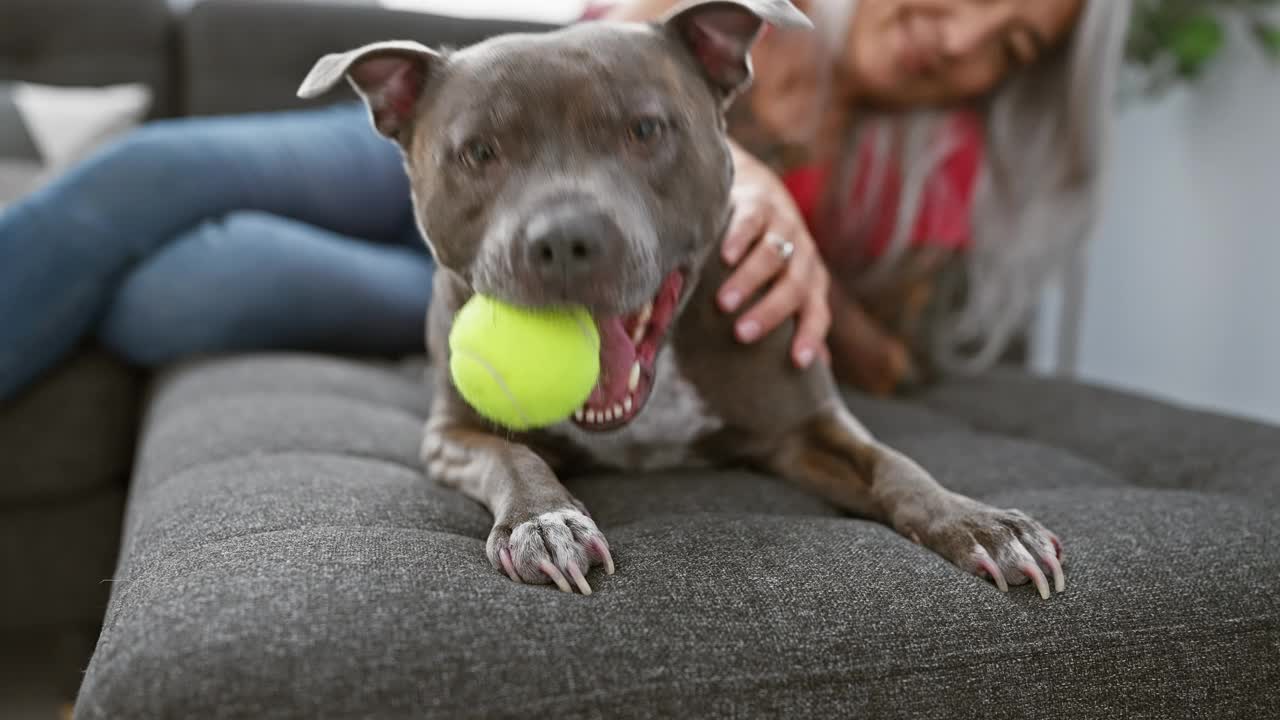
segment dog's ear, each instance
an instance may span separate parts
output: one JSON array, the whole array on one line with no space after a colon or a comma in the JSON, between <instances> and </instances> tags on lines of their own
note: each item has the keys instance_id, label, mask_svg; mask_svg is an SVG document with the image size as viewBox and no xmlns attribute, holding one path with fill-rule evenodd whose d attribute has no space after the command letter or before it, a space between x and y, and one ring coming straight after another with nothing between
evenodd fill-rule
<instances>
[{"instance_id":1,"label":"dog's ear","mask_svg":"<svg viewBox=\"0 0 1280 720\"><path fill-rule=\"evenodd\" d=\"M380 133L395 140L405 141L404 130L410 126L420 98L432 71L443 60L440 54L418 43L409 41L391 41L372 44L346 52L327 55L318 60L298 90L298 97L314 98L332 89L345 76L368 105L375 126Z\"/></svg>"},{"instance_id":2,"label":"dog's ear","mask_svg":"<svg viewBox=\"0 0 1280 720\"><path fill-rule=\"evenodd\" d=\"M812 22L788 0L697 0L677 6L660 21L661 25L686 47L701 67L705 77L726 105L749 84L752 76L750 52L766 24L782 28L812 29Z\"/></svg>"}]
</instances>

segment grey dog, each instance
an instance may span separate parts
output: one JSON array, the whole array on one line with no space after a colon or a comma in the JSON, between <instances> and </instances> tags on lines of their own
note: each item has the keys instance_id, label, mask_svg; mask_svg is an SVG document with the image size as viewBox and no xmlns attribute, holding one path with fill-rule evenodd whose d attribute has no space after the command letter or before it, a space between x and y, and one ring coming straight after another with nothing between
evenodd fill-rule
<instances>
[{"instance_id":1,"label":"grey dog","mask_svg":"<svg viewBox=\"0 0 1280 720\"><path fill-rule=\"evenodd\" d=\"M654 23L587 22L548 33L503 35L457 52L436 51L407 40L378 43L320 59L298 91L303 98L319 96L346 78L367 103L376 129L401 147L418 222L439 267L426 329L437 392L420 453L428 475L485 505L495 517L486 550L489 561L513 580L591 593L585 574L596 564L615 572L609 544L582 504L565 489L556 474L603 467L634 469L700 465L748 465L787 479L858 515L879 521L1002 589L1031 581L1047 599L1050 580L1062 592L1061 543L1047 528L1020 511L994 508L945 489L915 462L875 439L847 410L828 369L819 362L803 371L789 365L787 347L795 326L787 325L750 347L734 340L731 319L714 307L713 294L729 272L713 253L728 223L733 166L726 139L724 111L751 80L750 50L765 26L808 27L810 22L786 0L713 0L682 5ZM529 306L584 305L595 315L602 339L600 383L574 419L548 429L513 435L488 426L462 399L449 381L447 336L455 313L475 291Z\"/></svg>"}]
</instances>

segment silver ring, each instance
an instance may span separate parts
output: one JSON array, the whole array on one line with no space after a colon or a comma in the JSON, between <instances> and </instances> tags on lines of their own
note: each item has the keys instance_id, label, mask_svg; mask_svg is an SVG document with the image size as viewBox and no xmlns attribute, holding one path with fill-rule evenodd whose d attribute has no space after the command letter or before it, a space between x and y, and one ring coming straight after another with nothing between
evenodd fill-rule
<instances>
[{"instance_id":1,"label":"silver ring","mask_svg":"<svg viewBox=\"0 0 1280 720\"><path fill-rule=\"evenodd\" d=\"M791 241L787 240L777 233L773 232L769 232L764 236L764 241L775 249L783 262L789 261L795 251L795 245Z\"/></svg>"}]
</instances>

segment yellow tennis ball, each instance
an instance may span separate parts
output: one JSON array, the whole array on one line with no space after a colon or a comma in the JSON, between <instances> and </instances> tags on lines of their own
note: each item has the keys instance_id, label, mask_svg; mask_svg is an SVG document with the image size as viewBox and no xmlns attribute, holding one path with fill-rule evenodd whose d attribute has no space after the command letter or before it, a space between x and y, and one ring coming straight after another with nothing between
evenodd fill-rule
<instances>
[{"instance_id":1,"label":"yellow tennis ball","mask_svg":"<svg viewBox=\"0 0 1280 720\"><path fill-rule=\"evenodd\" d=\"M456 314L449 337L451 377L460 394L479 414L498 424L517 431L549 426L568 418L585 403L595 386L599 375L600 338L594 320L585 309L555 310L518 307L477 293Z\"/></svg>"}]
</instances>

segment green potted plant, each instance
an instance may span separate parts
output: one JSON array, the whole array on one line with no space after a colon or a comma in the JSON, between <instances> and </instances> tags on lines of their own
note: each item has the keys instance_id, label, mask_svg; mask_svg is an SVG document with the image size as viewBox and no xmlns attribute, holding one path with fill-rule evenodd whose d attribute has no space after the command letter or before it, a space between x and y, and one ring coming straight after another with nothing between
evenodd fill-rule
<instances>
[{"instance_id":1,"label":"green potted plant","mask_svg":"<svg viewBox=\"0 0 1280 720\"><path fill-rule=\"evenodd\" d=\"M1152 97L1159 96L1180 82L1194 80L1208 67L1228 41L1227 23L1242 22L1249 29L1248 36L1273 59L1280 60L1280 25L1276 21L1276 10L1280 5L1280 0L1101 0L1107 2L1133 2L1134 11L1127 51L1128 60L1138 71L1141 92Z\"/></svg>"}]
</instances>

